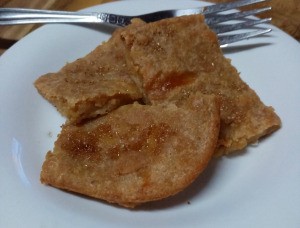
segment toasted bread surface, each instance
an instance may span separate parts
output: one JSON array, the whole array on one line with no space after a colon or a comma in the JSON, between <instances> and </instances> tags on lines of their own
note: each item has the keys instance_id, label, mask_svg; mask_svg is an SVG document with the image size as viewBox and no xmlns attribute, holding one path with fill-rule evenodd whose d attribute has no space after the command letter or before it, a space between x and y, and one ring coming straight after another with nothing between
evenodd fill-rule
<instances>
[{"instance_id":1,"label":"toasted bread surface","mask_svg":"<svg viewBox=\"0 0 300 228\"><path fill-rule=\"evenodd\" d=\"M129 51L129 59L128 63L138 74L132 75L133 79L142 90L145 102L149 104L157 104L167 102L175 99L179 100L187 94L197 90L205 94L213 94L219 97L221 101L221 130L219 140L219 145L216 151L217 155L226 154L235 151L244 149L247 145L256 141L261 137L272 132L280 127L281 123L279 118L274 111L272 107L265 106L257 95L240 77L238 72L232 65L229 60L225 58L219 46L217 37L208 27L204 22L204 17L200 15L193 15L163 20L149 24L128 29L122 32L123 39Z\"/></svg>"},{"instance_id":2,"label":"toasted bread surface","mask_svg":"<svg viewBox=\"0 0 300 228\"><path fill-rule=\"evenodd\" d=\"M204 22L203 15L194 15L163 20L147 24L135 19L129 27L116 31L110 40L85 57L67 65L57 73L43 76L37 80L35 84L41 94L56 106L61 113L67 116L69 121L64 125L52 151L48 152L40 174L41 182L55 187L93 197L128 207L134 207L142 203L162 199L175 194L189 186L205 168L213 155L222 155L243 149L248 145L279 128L281 123L273 108L265 105L258 96L241 78L238 72L228 59L224 57L216 36ZM143 105L135 101L144 99Z\"/></svg>"},{"instance_id":3,"label":"toasted bread surface","mask_svg":"<svg viewBox=\"0 0 300 228\"><path fill-rule=\"evenodd\" d=\"M48 152L41 173L41 179L42 183L105 200L112 203L116 203L126 207L132 207L145 202L161 199L175 194L187 187L206 167L214 152L218 137L220 120L219 111L219 103L216 97L196 93L191 95L179 104L141 105L137 103L123 106L106 115L79 125L67 124L63 126L53 152Z\"/></svg>"},{"instance_id":4,"label":"toasted bread surface","mask_svg":"<svg viewBox=\"0 0 300 228\"><path fill-rule=\"evenodd\" d=\"M86 56L64 66L61 70L56 73L50 73L42 76L36 80L35 85L41 95L54 105L62 115L66 116L70 122L79 122L86 119L95 117L99 115L103 115L120 106L126 104L131 103L141 98L141 94L139 90L131 79L131 74L136 74L127 67L124 56L125 48L120 39L120 34L121 28L113 33L112 37L106 42L100 45L93 51Z\"/></svg>"}]
</instances>

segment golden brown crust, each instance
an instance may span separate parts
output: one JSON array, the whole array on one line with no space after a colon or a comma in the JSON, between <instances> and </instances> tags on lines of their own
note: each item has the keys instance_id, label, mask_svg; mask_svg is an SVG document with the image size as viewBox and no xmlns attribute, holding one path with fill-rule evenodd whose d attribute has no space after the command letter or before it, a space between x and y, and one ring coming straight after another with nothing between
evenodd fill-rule
<instances>
[{"instance_id":1,"label":"golden brown crust","mask_svg":"<svg viewBox=\"0 0 300 228\"><path fill-rule=\"evenodd\" d=\"M68 64L56 73L50 73L42 76L36 80L35 85L41 95L56 107L60 113L67 117L72 122L80 122L81 120L105 114L114 109L122 105L130 103L141 98L141 94L139 90L131 79L131 74L135 74L135 72L126 67L126 63L124 55L125 48L120 39L120 30L117 30L112 36L110 40L96 48L96 49L86 56Z\"/></svg>"},{"instance_id":2,"label":"golden brown crust","mask_svg":"<svg viewBox=\"0 0 300 228\"><path fill-rule=\"evenodd\" d=\"M41 173L41 182L62 189L83 194L127 207L133 207L139 204L164 198L175 194L187 187L204 169L213 155L221 155L245 148L249 144L280 127L280 120L272 108L264 105L256 94L240 77L238 72L224 56L220 49L216 35L205 25L203 16L195 15L158 21L154 23L146 24L138 20L133 20L133 25L114 34L110 41L79 61L79 67L74 62L70 67L66 66L52 79L51 89L64 85L60 79L54 78L61 73L67 82L73 74L74 79L67 94L58 93L63 102L59 108L65 108L77 116L67 114L72 121L65 124L55 144L53 152L48 152ZM94 89L110 101L114 101L114 96L107 96L111 93L121 95L121 101L112 107L107 115L77 123L83 118L71 109L70 101L75 97L70 92L75 90L79 100L83 101L84 118L95 117L94 113L87 107L89 100L82 97L89 96L95 91L88 93L93 88L82 74L86 74L91 71L93 76L97 70L90 64L91 58L101 58L100 54L112 54L105 64L103 76L98 84L99 77L92 77L97 85ZM125 95L129 96L129 102L142 97L147 105L135 103L124 105ZM37 87L47 85L48 81L39 83L45 77L41 77L36 83ZM115 65L111 63L118 55L121 60ZM77 92L76 80L79 80L80 88ZM40 89L47 92L47 95L51 94L48 90ZM59 92L54 89L53 94ZM125 77L121 76L125 71Z\"/></svg>"},{"instance_id":3,"label":"golden brown crust","mask_svg":"<svg viewBox=\"0 0 300 228\"><path fill-rule=\"evenodd\" d=\"M143 89L145 97L149 103L155 103L163 101L170 91L174 92L178 88L192 83L197 79L199 71L209 73L215 70L212 64L216 59L222 57L216 35L205 25L203 16L197 15L173 18L159 21L141 26L129 28L122 32L122 36L130 52L129 56L131 61L127 62L139 73L132 76L135 81Z\"/></svg>"},{"instance_id":4,"label":"golden brown crust","mask_svg":"<svg viewBox=\"0 0 300 228\"><path fill-rule=\"evenodd\" d=\"M213 94L217 96L221 99L221 130L217 154L225 154L245 148L248 144L254 142L260 137L273 131L279 128L281 123L279 118L275 113L273 109L264 105L254 91L239 77L239 73L223 55L216 36L205 24L203 16L199 15L194 15L160 21L142 26L130 28L122 32L122 36L130 52L132 67L139 73L132 76L135 81L143 90L144 98L147 103L156 104L167 102L173 99L178 99L188 93L195 91L200 91L204 94Z\"/></svg>"},{"instance_id":5,"label":"golden brown crust","mask_svg":"<svg viewBox=\"0 0 300 228\"><path fill-rule=\"evenodd\" d=\"M191 95L179 104L149 105L132 104L123 106L104 116L83 124L75 126L70 124L63 126L61 134L55 144L54 152L49 152L43 165L41 176L42 183L48 184L56 187L84 194L128 207L132 207L138 204L164 198L177 193L187 187L202 171L207 165L214 152L219 132L219 105L217 99L212 96L206 96L199 93Z\"/></svg>"}]
</instances>

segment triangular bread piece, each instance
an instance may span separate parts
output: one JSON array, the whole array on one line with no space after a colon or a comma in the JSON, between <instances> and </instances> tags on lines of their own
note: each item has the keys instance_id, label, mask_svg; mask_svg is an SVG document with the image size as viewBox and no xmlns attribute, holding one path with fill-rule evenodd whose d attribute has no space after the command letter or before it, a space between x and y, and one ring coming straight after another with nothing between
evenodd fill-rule
<instances>
[{"instance_id":1,"label":"triangular bread piece","mask_svg":"<svg viewBox=\"0 0 300 228\"><path fill-rule=\"evenodd\" d=\"M238 72L224 56L219 46L217 36L208 27L205 23L203 15L192 15L167 19L144 25L130 28L122 32L122 37L128 48L130 54L127 54L128 62L138 74L132 75L135 82L142 90L145 102L149 104L158 104L181 98L194 91L199 91L205 94L213 94L219 97L221 101L221 130L216 154L227 154L233 151L244 149L249 144L255 142L261 137L274 131L280 127L281 123L279 118L275 113L272 107L265 106L257 95L240 77Z\"/></svg>"},{"instance_id":2,"label":"triangular bread piece","mask_svg":"<svg viewBox=\"0 0 300 228\"><path fill-rule=\"evenodd\" d=\"M61 70L56 73L50 73L42 76L36 80L35 85L41 95L56 107L61 114L67 117L70 122L79 122L86 119L95 117L99 115L103 115L116 108L122 105L130 103L143 97L130 76L136 72L130 70L126 65L124 54L126 50L120 39L120 33L122 29L117 29L109 40L96 48L96 49L86 56L64 66Z\"/></svg>"},{"instance_id":3,"label":"triangular bread piece","mask_svg":"<svg viewBox=\"0 0 300 228\"><path fill-rule=\"evenodd\" d=\"M196 93L191 95L179 104L140 105L136 103L123 106L103 116L79 125L68 124L62 127L61 133L56 141L54 151L47 154L41 173L41 182L55 187L101 199L127 207L132 207L145 202L157 200L173 195L187 187L205 168L214 153L217 141L220 121L218 100L213 96Z\"/></svg>"}]
</instances>

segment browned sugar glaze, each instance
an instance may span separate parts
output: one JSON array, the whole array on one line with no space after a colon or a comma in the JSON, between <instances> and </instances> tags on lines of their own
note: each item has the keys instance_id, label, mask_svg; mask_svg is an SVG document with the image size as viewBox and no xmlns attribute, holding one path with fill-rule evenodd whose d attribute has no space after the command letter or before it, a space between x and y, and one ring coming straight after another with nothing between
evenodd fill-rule
<instances>
[{"instance_id":1,"label":"browned sugar glaze","mask_svg":"<svg viewBox=\"0 0 300 228\"><path fill-rule=\"evenodd\" d=\"M221 129L219 141L219 146L216 153L220 155L243 149L249 144L255 142L259 138L279 128L281 123L279 118L271 107L265 106L254 91L241 79L238 72L224 56L221 50L216 36L208 27L204 22L203 16L199 15L193 15L161 21L146 25L132 27L122 32L122 36L129 50L128 64L139 73L132 75L133 79L142 89L145 101L150 104L157 104L180 99L187 94L199 91L205 94L212 94L218 96L221 101Z\"/></svg>"},{"instance_id":2,"label":"browned sugar glaze","mask_svg":"<svg viewBox=\"0 0 300 228\"><path fill-rule=\"evenodd\" d=\"M260 137L273 131L280 126L280 121L272 108L264 105L252 89L241 80L237 71L223 55L219 47L217 39L204 23L203 17L197 15L170 19L148 24L135 20L133 25L114 35L117 43L122 45L123 66L129 72L135 72L127 77L138 92L138 98L142 97L147 105L116 103L107 115L74 124L74 122L65 124L52 152L48 153L41 172L41 181L52 186L98 198L127 207L132 207L145 202L161 199L175 194L187 187L205 168L215 151L219 154L227 153L243 148ZM116 68L101 68L104 76L120 78L116 72L109 76L109 71ZM89 109L84 107L86 118L94 117L95 113L89 114ZM112 99L105 92L108 103ZM76 77L76 82L85 85L80 80ZM114 44L110 39L107 44Z\"/></svg>"},{"instance_id":3,"label":"browned sugar glaze","mask_svg":"<svg viewBox=\"0 0 300 228\"><path fill-rule=\"evenodd\" d=\"M69 121L78 123L86 119L95 117L99 115L103 115L116 108L122 105L127 104L140 99L142 96L138 89L131 79L130 75L135 73L126 67L126 63L124 54L126 50L120 39L120 30L117 30L108 41L98 47L88 55L64 66L61 70L56 73L50 73L42 76L36 80L35 85L41 95L56 107L60 113L67 117Z\"/></svg>"},{"instance_id":4,"label":"browned sugar glaze","mask_svg":"<svg viewBox=\"0 0 300 228\"><path fill-rule=\"evenodd\" d=\"M151 106L138 104L126 105L104 116L80 125L65 125L55 145L54 151L48 153L42 169L41 178L42 182L56 187L84 194L128 207L132 207L141 203L161 199L177 193L187 187L202 171L206 166L214 153L219 131L219 106L217 100L211 96L204 96L200 93L191 96L179 106L172 104Z\"/></svg>"}]
</instances>

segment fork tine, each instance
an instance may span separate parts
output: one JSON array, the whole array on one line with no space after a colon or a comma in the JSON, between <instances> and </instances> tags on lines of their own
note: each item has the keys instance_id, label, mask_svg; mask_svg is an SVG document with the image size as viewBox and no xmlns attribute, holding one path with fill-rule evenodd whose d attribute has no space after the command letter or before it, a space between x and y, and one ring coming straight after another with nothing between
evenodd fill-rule
<instances>
[{"instance_id":1,"label":"fork tine","mask_svg":"<svg viewBox=\"0 0 300 228\"><path fill-rule=\"evenodd\" d=\"M223 47L227 46L227 44L228 44L243 40L253 37L265 34L272 31L272 29L260 29L262 30L258 30L251 32L247 32L238 34L230 35L220 35L218 38L220 46Z\"/></svg>"},{"instance_id":2,"label":"fork tine","mask_svg":"<svg viewBox=\"0 0 300 228\"><path fill-rule=\"evenodd\" d=\"M221 3L214 5L208 6L203 8L203 10L201 13L204 15L206 15L219 12L225 11L237 8L244 6L251 5L257 3L259 3L268 1L270 0L240 0L236 1L227 3Z\"/></svg>"},{"instance_id":3,"label":"fork tine","mask_svg":"<svg viewBox=\"0 0 300 228\"><path fill-rule=\"evenodd\" d=\"M219 24L214 26L210 26L211 29L217 34L229 32L237 30L244 29L251 27L255 25L266 23L271 21L271 18L263 18L265 19L249 20L248 20L244 22L225 25L222 24L222 25Z\"/></svg>"},{"instance_id":4,"label":"fork tine","mask_svg":"<svg viewBox=\"0 0 300 228\"><path fill-rule=\"evenodd\" d=\"M268 11L272 9L271 7L267 7L263 8L257 9L252 10L239 12L227 14L213 14L205 19L206 22L209 26L227 21L232 20L238 19L257 14Z\"/></svg>"}]
</instances>

